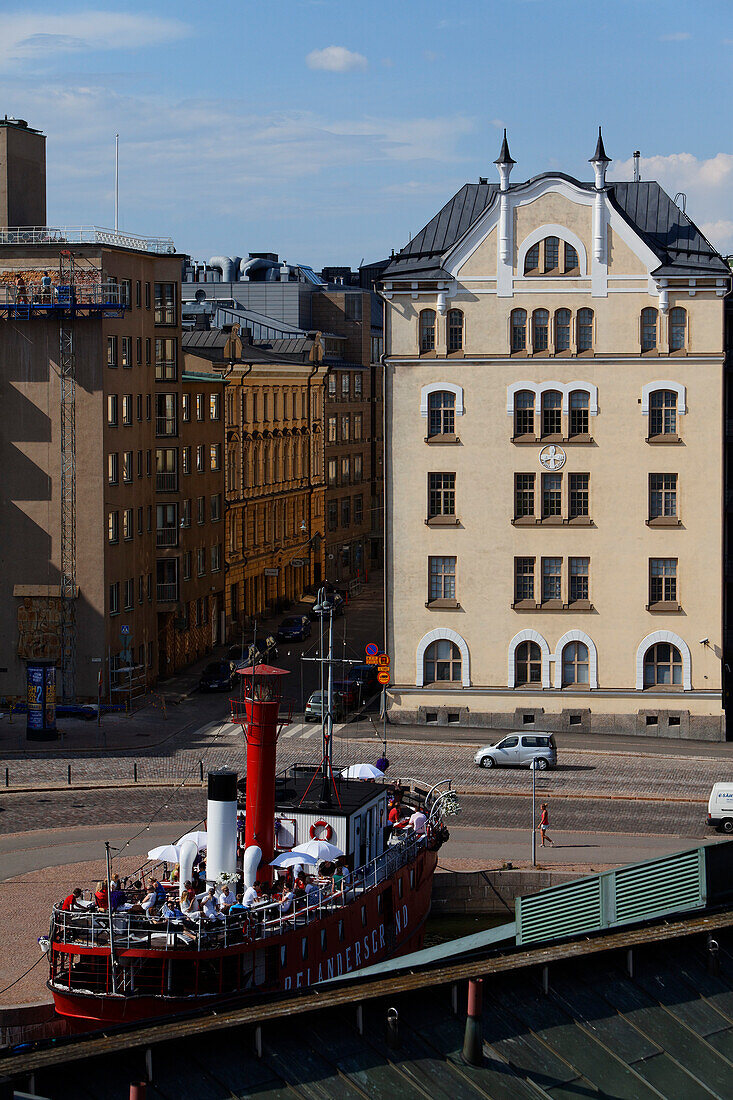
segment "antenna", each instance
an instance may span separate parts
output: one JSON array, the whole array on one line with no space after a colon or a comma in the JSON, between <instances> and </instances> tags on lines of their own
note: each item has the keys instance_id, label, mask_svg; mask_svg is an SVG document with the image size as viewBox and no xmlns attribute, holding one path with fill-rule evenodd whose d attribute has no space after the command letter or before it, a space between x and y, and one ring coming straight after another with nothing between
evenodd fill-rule
<instances>
[{"instance_id":1,"label":"antenna","mask_svg":"<svg viewBox=\"0 0 733 1100\"><path fill-rule=\"evenodd\" d=\"M115 235L118 235L119 221L118 217L119 211L119 134L115 134L115 188L114 211L114 225Z\"/></svg>"},{"instance_id":2,"label":"antenna","mask_svg":"<svg viewBox=\"0 0 733 1100\"><path fill-rule=\"evenodd\" d=\"M641 154L639 150L635 150L633 154L634 168L634 182L640 182L641 178L640 171L640 160Z\"/></svg>"}]
</instances>

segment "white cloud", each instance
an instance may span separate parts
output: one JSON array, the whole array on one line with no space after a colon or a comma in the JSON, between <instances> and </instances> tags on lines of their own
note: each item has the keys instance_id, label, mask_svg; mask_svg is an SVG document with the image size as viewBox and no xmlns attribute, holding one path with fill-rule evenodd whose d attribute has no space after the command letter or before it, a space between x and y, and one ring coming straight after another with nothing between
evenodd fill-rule
<instances>
[{"instance_id":1,"label":"white cloud","mask_svg":"<svg viewBox=\"0 0 733 1100\"><path fill-rule=\"evenodd\" d=\"M718 249L724 251L733 249L733 223L729 219L731 210L730 191L733 184L733 154L720 152L707 159L700 159L689 153L677 153L640 158L641 180L656 180L672 198L680 191L687 195L687 214ZM609 179L624 180L633 179L633 158L626 161L612 164Z\"/></svg>"},{"instance_id":2,"label":"white cloud","mask_svg":"<svg viewBox=\"0 0 733 1100\"><path fill-rule=\"evenodd\" d=\"M178 20L149 15L120 12L87 11L61 15L47 13L3 15L0 39L0 68L8 69L18 64L58 58L58 54L80 52L87 50L118 50L165 43L187 36L189 28Z\"/></svg>"},{"instance_id":3,"label":"white cloud","mask_svg":"<svg viewBox=\"0 0 733 1100\"><path fill-rule=\"evenodd\" d=\"M688 32L675 32L660 36L659 41L664 42L677 42L689 40L692 35Z\"/></svg>"},{"instance_id":4,"label":"white cloud","mask_svg":"<svg viewBox=\"0 0 733 1100\"><path fill-rule=\"evenodd\" d=\"M307 55L306 60L308 67L315 70L322 70L332 72L344 72L364 70L368 67L368 60L360 53L351 51L341 46L330 46L319 50L314 50Z\"/></svg>"}]
</instances>

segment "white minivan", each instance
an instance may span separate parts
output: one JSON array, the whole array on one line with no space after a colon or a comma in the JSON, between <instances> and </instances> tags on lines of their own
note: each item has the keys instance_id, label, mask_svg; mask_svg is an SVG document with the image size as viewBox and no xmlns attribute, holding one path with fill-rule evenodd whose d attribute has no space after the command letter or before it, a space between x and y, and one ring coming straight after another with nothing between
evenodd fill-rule
<instances>
[{"instance_id":1,"label":"white minivan","mask_svg":"<svg viewBox=\"0 0 733 1100\"><path fill-rule=\"evenodd\" d=\"M718 782L713 785L708 803L707 825L716 827L727 833L733 833L733 782Z\"/></svg>"}]
</instances>

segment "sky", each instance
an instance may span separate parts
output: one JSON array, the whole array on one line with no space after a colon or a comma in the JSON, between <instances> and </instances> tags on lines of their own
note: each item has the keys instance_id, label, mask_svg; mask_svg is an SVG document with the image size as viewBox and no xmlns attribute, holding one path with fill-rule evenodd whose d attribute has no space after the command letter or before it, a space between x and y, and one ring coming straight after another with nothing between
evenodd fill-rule
<instances>
[{"instance_id":1,"label":"sky","mask_svg":"<svg viewBox=\"0 0 733 1100\"><path fill-rule=\"evenodd\" d=\"M615 179L631 178L633 150L641 149L642 179L657 179L671 195L686 193L688 213L720 250L733 253L733 2L726 0L453 0L451 4L430 0L159 0L155 3L0 0L0 113L23 118L47 135L48 225L113 225L114 212L114 138L120 134L120 227L130 232L173 237L177 249L199 258L269 251L292 263L357 265L384 257L405 244L466 181L494 180L503 127L507 127L516 182L555 168L587 181L599 124Z\"/></svg>"}]
</instances>

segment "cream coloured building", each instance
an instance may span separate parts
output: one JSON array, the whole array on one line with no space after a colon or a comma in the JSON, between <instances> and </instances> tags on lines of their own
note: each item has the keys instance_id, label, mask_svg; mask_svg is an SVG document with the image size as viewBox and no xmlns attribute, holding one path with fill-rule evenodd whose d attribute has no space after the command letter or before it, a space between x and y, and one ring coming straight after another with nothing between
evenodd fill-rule
<instances>
[{"instance_id":1,"label":"cream coloured building","mask_svg":"<svg viewBox=\"0 0 733 1100\"><path fill-rule=\"evenodd\" d=\"M497 163L500 183L466 184L392 262L384 273L387 461L387 637L392 663L391 721L548 730L611 731L718 739L725 737L722 691L723 598L724 300L730 285L730 269L685 214L654 181L606 182L607 159L599 133L591 184L554 172L515 184L506 137Z\"/></svg>"}]
</instances>

